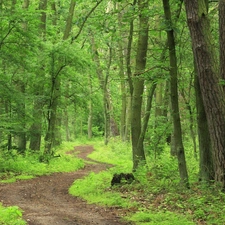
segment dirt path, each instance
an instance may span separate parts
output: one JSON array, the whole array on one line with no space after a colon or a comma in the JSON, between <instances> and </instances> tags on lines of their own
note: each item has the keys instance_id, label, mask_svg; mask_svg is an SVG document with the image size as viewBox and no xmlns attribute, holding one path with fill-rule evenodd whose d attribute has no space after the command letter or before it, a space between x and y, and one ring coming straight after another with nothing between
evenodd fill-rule
<instances>
[{"instance_id":1,"label":"dirt path","mask_svg":"<svg viewBox=\"0 0 225 225\"><path fill-rule=\"evenodd\" d=\"M56 225L54 224L63 225L120 225L129 224L129 223L121 221L118 215L118 210L111 208L106 208L95 205L88 204L83 200L68 194L68 188L72 185L73 181L87 175L90 171L97 172L105 169L108 165L100 163L95 164L87 164L84 169L75 172L65 173L58 173L47 176L38 177L31 180L22 180L15 183L7 184L0 184L0 200L4 206L17 205L24 211L24 218L29 225ZM69 153L79 152L78 157L91 161L90 159L87 159L87 155L93 151L93 146L79 146Z\"/></svg>"}]
</instances>

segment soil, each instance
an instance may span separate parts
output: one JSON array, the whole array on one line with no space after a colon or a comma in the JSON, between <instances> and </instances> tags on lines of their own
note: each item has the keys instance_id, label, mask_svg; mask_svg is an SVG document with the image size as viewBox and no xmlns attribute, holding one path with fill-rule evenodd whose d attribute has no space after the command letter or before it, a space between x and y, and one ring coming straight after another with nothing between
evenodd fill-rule
<instances>
[{"instance_id":1,"label":"soil","mask_svg":"<svg viewBox=\"0 0 225 225\"><path fill-rule=\"evenodd\" d=\"M97 173L109 167L109 164L99 163L87 163L84 168L78 171L67 173L57 173L50 175L42 176L29 180L21 180L14 183L6 184L0 184L0 200L4 206L9 206L16 205L23 210L23 219L26 220L29 225L104 225L119 225L132 224L123 220L120 217L120 209L111 207L109 208L100 206L93 204L89 204L80 198L69 195L68 190L74 181L74 180L79 179L86 175L91 171ZM81 158L88 161L94 161L86 157L93 151L93 146L78 146L72 151L68 152L68 154L76 154Z\"/></svg>"}]
</instances>

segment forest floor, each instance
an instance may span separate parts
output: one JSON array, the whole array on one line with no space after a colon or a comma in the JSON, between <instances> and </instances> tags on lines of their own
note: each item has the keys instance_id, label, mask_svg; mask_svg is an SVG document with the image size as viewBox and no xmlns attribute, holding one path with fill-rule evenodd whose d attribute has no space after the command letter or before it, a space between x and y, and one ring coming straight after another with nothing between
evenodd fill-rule
<instances>
[{"instance_id":1,"label":"forest floor","mask_svg":"<svg viewBox=\"0 0 225 225\"><path fill-rule=\"evenodd\" d=\"M89 204L80 198L69 195L68 190L74 181L74 180L82 178L90 172L98 173L99 172L106 169L109 165L102 163L98 163L87 163L85 167L78 171L67 173L57 173L50 175L42 176L29 180L21 180L14 183L4 184L0 184L0 200L4 206L9 206L16 205L23 210L23 219L26 220L28 225L53 225L57 224L62 225L120 225L131 224L128 222L122 221L120 217L118 208L108 207L104 207L93 204ZM90 162L94 161L86 157L93 151L93 146L78 146L72 151L68 152L68 154L77 154L78 157Z\"/></svg>"}]
</instances>

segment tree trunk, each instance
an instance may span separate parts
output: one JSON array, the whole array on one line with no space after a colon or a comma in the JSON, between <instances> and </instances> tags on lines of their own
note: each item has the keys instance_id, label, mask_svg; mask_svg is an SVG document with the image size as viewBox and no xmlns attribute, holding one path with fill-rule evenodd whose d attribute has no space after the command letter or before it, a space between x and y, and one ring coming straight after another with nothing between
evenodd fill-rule
<instances>
[{"instance_id":1,"label":"tree trunk","mask_svg":"<svg viewBox=\"0 0 225 225\"><path fill-rule=\"evenodd\" d=\"M133 89L132 100L131 123L132 146L133 160L133 170L135 171L138 167L140 163L145 162L145 155L143 145L143 141L142 144L140 139L142 123L141 125L142 103L142 99L144 88L144 77L140 76L143 72L146 66L146 61L148 45L148 17L145 12L148 8L148 0L141 0L138 2L139 12L139 26L138 41L137 48L136 63L135 72L133 80Z\"/></svg>"},{"instance_id":2,"label":"tree trunk","mask_svg":"<svg viewBox=\"0 0 225 225\"><path fill-rule=\"evenodd\" d=\"M110 98L110 94L108 89L108 85L109 73L112 60L112 49L110 45L109 48L109 56L107 68L106 75L104 80L103 91L104 109L105 127L105 145L107 145L109 141L111 134L111 117L110 113L112 109Z\"/></svg>"},{"instance_id":3,"label":"tree trunk","mask_svg":"<svg viewBox=\"0 0 225 225\"><path fill-rule=\"evenodd\" d=\"M130 94L127 98L127 102L126 113L126 125L125 134L126 140L129 140L130 142L131 130L131 100L132 102Z\"/></svg>"},{"instance_id":4,"label":"tree trunk","mask_svg":"<svg viewBox=\"0 0 225 225\"><path fill-rule=\"evenodd\" d=\"M163 104L163 83L159 83L157 86L156 90L155 91L155 102L156 106L155 107L155 117L156 119L161 117L163 113L163 108L162 110ZM157 127L157 123L156 121L155 127Z\"/></svg>"},{"instance_id":5,"label":"tree trunk","mask_svg":"<svg viewBox=\"0 0 225 225\"><path fill-rule=\"evenodd\" d=\"M129 95L127 95L126 117L125 136L127 140L130 140L131 130L131 116L132 108L131 110L132 105L132 101L133 89L132 74L131 57L133 39L134 27L134 22L135 16L131 17L129 24L129 30L128 37L127 48L125 52L125 58L126 70L129 88ZM135 7L137 0L133 0L133 2L132 6Z\"/></svg>"},{"instance_id":6,"label":"tree trunk","mask_svg":"<svg viewBox=\"0 0 225 225\"><path fill-rule=\"evenodd\" d=\"M71 0L70 4L69 13L67 18L66 27L64 33L63 40L67 40L69 36L71 31L73 18L74 14L74 10L76 5L76 1L72 0Z\"/></svg>"},{"instance_id":7,"label":"tree trunk","mask_svg":"<svg viewBox=\"0 0 225 225\"><path fill-rule=\"evenodd\" d=\"M92 86L92 78L90 74L89 77L89 94L90 98L89 96L90 100L89 98L89 104L88 109L89 107L88 123L88 139L91 139L92 137L92 130L93 114L93 106L92 97L93 93Z\"/></svg>"},{"instance_id":8,"label":"tree trunk","mask_svg":"<svg viewBox=\"0 0 225 225\"><path fill-rule=\"evenodd\" d=\"M46 66L40 64L40 68L36 75L37 81L34 85L34 93L35 95L33 109L33 120L34 120L30 128L30 143L29 148L32 150L40 150L42 133L42 116L44 103L41 96L42 96L42 84L43 80L38 77L44 78L45 74L44 67ZM40 0L39 5L39 10L41 11L41 15L39 29L39 34L45 41L46 31L46 14L45 10L47 9L47 0Z\"/></svg>"},{"instance_id":9,"label":"tree trunk","mask_svg":"<svg viewBox=\"0 0 225 225\"><path fill-rule=\"evenodd\" d=\"M5 101L5 111L9 122L11 123L12 117L12 113L11 100L7 101ZM12 149L12 131L10 126L11 126L10 124L8 128L7 141L7 149L10 150Z\"/></svg>"},{"instance_id":10,"label":"tree trunk","mask_svg":"<svg viewBox=\"0 0 225 225\"><path fill-rule=\"evenodd\" d=\"M23 81L17 81L17 85L18 91L20 91L22 94L22 98L21 98L19 103L17 107L18 119L19 122L20 120L20 129L17 134L18 138L18 149L20 152L24 152L26 149L26 114L25 97L25 85Z\"/></svg>"},{"instance_id":11,"label":"tree trunk","mask_svg":"<svg viewBox=\"0 0 225 225\"><path fill-rule=\"evenodd\" d=\"M224 187L225 185L225 116L225 109L224 100L225 98L223 90L219 82L219 68L216 57L213 47L211 34L210 25L204 0L195 1L193 0L184 0L185 4L188 24L192 40L192 45L198 73L199 81L200 86L205 110L208 123L210 136L212 145L212 150L214 159L215 173L215 179L222 182Z\"/></svg>"},{"instance_id":12,"label":"tree trunk","mask_svg":"<svg viewBox=\"0 0 225 225\"><path fill-rule=\"evenodd\" d=\"M193 144L193 150L194 156L197 160L197 149L196 138L194 120L194 116L191 104L190 103L190 97L186 97L185 92L184 94L184 90L183 88L180 92L181 95L183 99L187 110L189 114L189 124L190 134ZM189 90L193 86L191 81L189 88L190 86ZM191 80L193 79L191 76ZM190 95L191 94L187 95L190 96Z\"/></svg>"},{"instance_id":13,"label":"tree trunk","mask_svg":"<svg viewBox=\"0 0 225 225\"><path fill-rule=\"evenodd\" d=\"M51 74L52 78L51 89L51 96L48 109L48 128L45 139L45 153L48 154L52 154L51 148L55 146L56 145L61 143L60 127L61 125L60 120L58 115L59 115L58 107L60 99L61 93L61 81L60 74L62 69L66 66L62 63L59 68L55 69L57 66L55 63L54 52L52 55L52 65ZM70 34L74 12L74 10L76 3L75 1L71 0L68 17L67 16L66 27L64 33L63 40L67 40ZM53 20L53 25L57 25L55 20Z\"/></svg>"},{"instance_id":14,"label":"tree trunk","mask_svg":"<svg viewBox=\"0 0 225 225\"><path fill-rule=\"evenodd\" d=\"M175 46L175 40L173 30L171 26L172 21L171 20L171 14L169 2L168 0L163 0L163 3L165 18L168 24L167 31L167 36L169 49L170 67L170 83L171 99L172 115L173 121L174 135L174 139L178 161L178 164L180 176L181 181L183 184L188 186L188 176L186 164L185 153L182 138L182 133L180 119L178 100L177 74L177 62Z\"/></svg>"},{"instance_id":15,"label":"tree trunk","mask_svg":"<svg viewBox=\"0 0 225 225\"><path fill-rule=\"evenodd\" d=\"M194 66L195 70L194 77L194 84L196 100L197 118L198 135L199 147L199 155L200 159L199 164L199 179L200 181L209 183L210 181L215 179L215 173L213 163L212 148L211 144L209 131L207 119L201 92L200 87L199 80L197 72L196 60L194 60ZM208 0L205 0L206 6L206 10L208 13Z\"/></svg>"},{"instance_id":16,"label":"tree trunk","mask_svg":"<svg viewBox=\"0 0 225 225\"><path fill-rule=\"evenodd\" d=\"M103 71L101 67L98 51L94 38L94 36L92 33L91 42L93 55L93 59L95 62L97 66L97 72L98 78L103 95L103 99L104 117L104 124L105 126L104 131L104 135L105 139L104 142L106 146L109 142L111 126L111 122L113 119L112 117L111 119L112 104L111 106L110 93L108 87L108 83L109 75L112 59L112 49L110 45L109 48L109 59L106 71L106 75L104 77L103 72Z\"/></svg>"},{"instance_id":17,"label":"tree trunk","mask_svg":"<svg viewBox=\"0 0 225 225\"><path fill-rule=\"evenodd\" d=\"M156 87L156 83L154 83L149 89L148 91L147 100L146 108L145 113L143 120L143 122L140 136L138 142L137 148L139 149L144 148L143 145L143 141L144 143L145 136L147 129L148 123L150 116L150 114L152 106L152 101L153 97Z\"/></svg>"},{"instance_id":18,"label":"tree trunk","mask_svg":"<svg viewBox=\"0 0 225 225\"><path fill-rule=\"evenodd\" d=\"M67 142L71 141L71 136L69 126L69 119L67 110L67 106L64 111L64 124L66 132L66 140Z\"/></svg>"},{"instance_id":19,"label":"tree trunk","mask_svg":"<svg viewBox=\"0 0 225 225\"><path fill-rule=\"evenodd\" d=\"M127 101L127 94L125 77L124 70L124 64L123 59L124 57L122 43L119 43L119 60L120 58L119 65L119 75L121 80L120 84L121 90L121 103L122 101L121 109L120 126L120 133L121 139L122 141L126 141L127 139L126 135L125 137L126 125L126 119Z\"/></svg>"},{"instance_id":20,"label":"tree trunk","mask_svg":"<svg viewBox=\"0 0 225 225\"><path fill-rule=\"evenodd\" d=\"M127 98L127 94L125 77L124 64L124 44L126 41L125 36L124 38L124 33L122 30L123 24L122 19L123 21L123 4L121 3L117 3L122 7L118 7L120 12L119 14L118 12L118 18L119 34L120 38L118 42L118 52L119 58L118 62L119 68L119 76L121 80L120 82L121 98L121 108L120 127L120 136L122 141L126 141L127 139L126 135L125 137L126 127L126 120Z\"/></svg>"},{"instance_id":21,"label":"tree trunk","mask_svg":"<svg viewBox=\"0 0 225 225\"><path fill-rule=\"evenodd\" d=\"M57 74L55 74L54 69L52 69L51 74L52 80L51 87L51 91L49 104L48 109L48 114L47 118L48 124L47 132L45 138L45 148L44 153L48 155L49 155L53 154L52 149L52 148L54 145L56 136L56 132L57 112L57 108L59 103L60 93L60 84L59 73ZM53 61L52 63L54 63L54 58Z\"/></svg>"},{"instance_id":22,"label":"tree trunk","mask_svg":"<svg viewBox=\"0 0 225 225\"><path fill-rule=\"evenodd\" d=\"M195 81L194 83L196 100L197 118L198 131L199 149L199 155L200 159L199 166L199 180L205 182L209 182L210 180L214 180L214 171L212 155L212 151L210 137L208 126L205 109L204 106L202 97L198 78L197 73L197 71L195 71Z\"/></svg>"},{"instance_id":23,"label":"tree trunk","mask_svg":"<svg viewBox=\"0 0 225 225\"><path fill-rule=\"evenodd\" d=\"M40 149L41 144L42 124L42 114L43 102L41 98L40 97L39 98L40 94L38 90L35 92L36 98L34 99L33 112L33 120L34 120L30 128L30 143L29 147L31 150L35 150L39 151ZM35 89L37 89L36 86L39 86L35 84Z\"/></svg>"},{"instance_id":24,"label":"tree trunk","mask_svg":"<svg viewBox=\"0 0 225 225\"><path fill-rule=\"evenodd\" d=\"M225 46L225 0L219 0L219 35L220 53L220 74L221 78L223 81L223 89L225 90L225 57L225 50L224 52Z\"/></svg>"}]
</instances>

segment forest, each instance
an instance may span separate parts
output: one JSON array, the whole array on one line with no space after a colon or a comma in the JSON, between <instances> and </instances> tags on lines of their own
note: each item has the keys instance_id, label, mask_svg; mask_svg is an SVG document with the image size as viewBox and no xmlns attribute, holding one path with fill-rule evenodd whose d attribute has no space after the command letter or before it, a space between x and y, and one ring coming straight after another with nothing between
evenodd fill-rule
<instances>
[{"instance_id":1,"label":"forest","mask_svg":"<svg viewBox=\"0 0 225 225\"><path fill-rule=\"evenodd\" d=\"M31 182L40 177L60 173L67 173L81 170L95 163L102 165L101 169L94 171L94 167L81 179L77 179L67 188L70 195L85 199L88 203L113 208L121 219L121 224L179 224L225 224L225 209L223 205L225 198L225 45L225 0L219 0L62 0L0 0L0 224L29 224L26 210L14 201L4 203L3 190L10 190L12 183ZM76 149L90 150L89 155L79 158ZM109 165L103 170L103 163ZM102 224L114 225L107 222Z\"/></svg>"}]
</instances>

